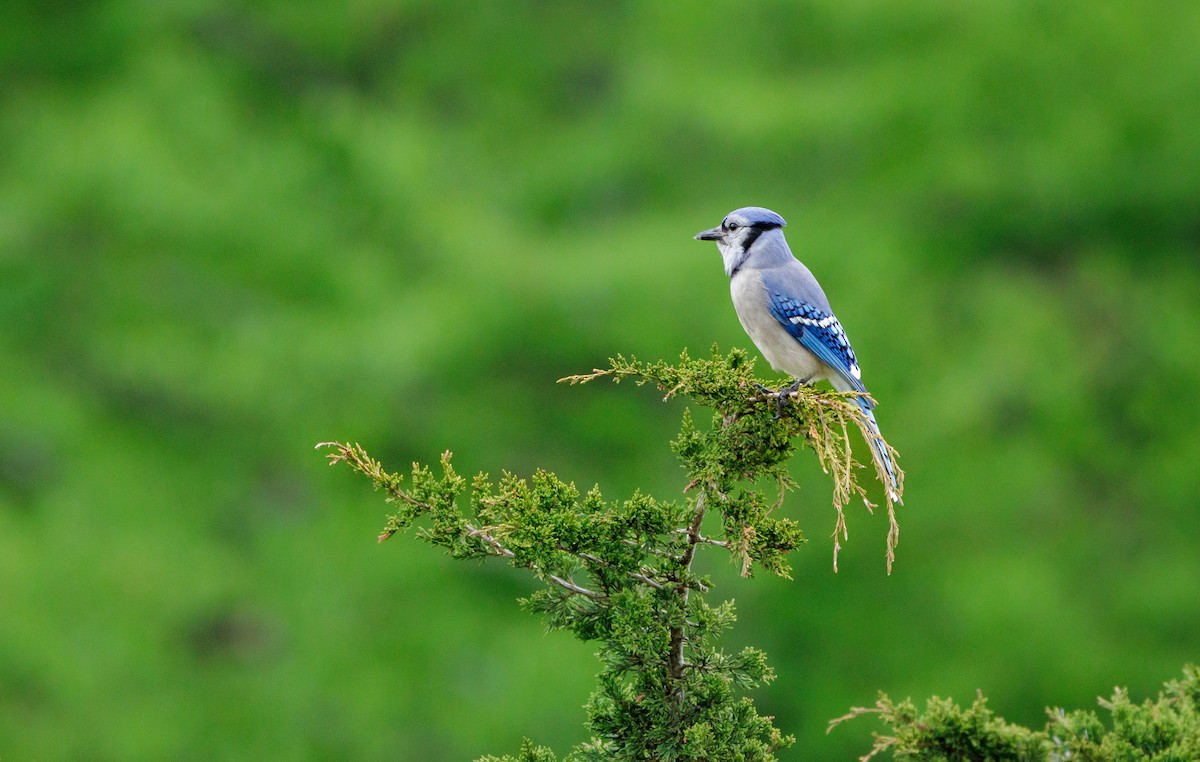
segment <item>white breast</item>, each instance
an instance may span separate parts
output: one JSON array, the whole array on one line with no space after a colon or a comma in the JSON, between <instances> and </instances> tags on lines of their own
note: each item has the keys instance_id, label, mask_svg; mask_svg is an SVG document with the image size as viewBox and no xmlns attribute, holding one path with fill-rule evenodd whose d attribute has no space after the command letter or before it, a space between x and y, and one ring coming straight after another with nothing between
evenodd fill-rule
<instances>
[{"instance_id":1,"label":"white breast","mask_svg":"<svg viewBox=\"0 0 1200 762\"><path fill-rule=\"evenodd\" d=\"M731 279L731 294L734 307L742 326L768 362L774 369L800 379L828 378L828 368L786 331L770 312L767 306L767 294L759 272L755 270L740 269Z\"/></svg>"}]
</instances>

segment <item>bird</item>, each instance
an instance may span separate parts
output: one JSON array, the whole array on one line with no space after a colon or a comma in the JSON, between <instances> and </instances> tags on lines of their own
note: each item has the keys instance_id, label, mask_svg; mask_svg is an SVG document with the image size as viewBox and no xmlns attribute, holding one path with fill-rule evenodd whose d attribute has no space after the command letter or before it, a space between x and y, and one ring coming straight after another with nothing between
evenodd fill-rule
<instances>
[{"instance_id":1,"label":"bird","mask_svg":"<svg viewBox=\"0 0 1200 762\"><path fill-rule=\"evenodd\" d=\"M868 446L888 477L885 487L892 502L901 502L896 469L873 413L875 403L868 397L856 355L821 286L810 271L791 251L782 230L786 223L778 213L762 207L748 206L731 211L718 226L695 234L694 239L716 243L728 275L734 308L743 328L774 370L793 376L795 383L779 391L780 401L803 385L826 379L837 391L862 393L854 399L869 424Z\"/></svg>"}]
</instances>

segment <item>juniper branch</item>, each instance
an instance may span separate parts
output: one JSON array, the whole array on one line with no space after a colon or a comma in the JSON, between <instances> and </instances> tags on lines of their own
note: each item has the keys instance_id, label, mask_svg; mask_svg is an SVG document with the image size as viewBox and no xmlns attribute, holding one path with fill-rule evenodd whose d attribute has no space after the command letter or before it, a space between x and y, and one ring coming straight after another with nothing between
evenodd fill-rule
<instances>
[{"instance_id":1,"label":"juniper branch","mask_svg":"<svg viewBox=\"0 0 1200 762\"><path fill-rule=\"evenodd\" d=\"M685 502L663 502L637 493L624 503L606 502L595 488L582 497L575 487L539 470L529 482L508 474L495 486L481 473L472 481L469 508L458 503L467 483L452 470L450 453L443 453L441 478L415 463L409 487L356 444L325 443L330 464L344 463L371 479L398 511L389 517L380 541L421 521L417 536L458 557L501 557L532 572L545 585L522 603L546 615L551 628L566 628L582 639L599 641L603 669L588 708L593 740L577 749L572 760L667 758L689 760L734 758L772 760L774 750L793 742L731 691L769 683L774 677L762 653L750 647L730 656L716 647L715 638L734 621L732 603L711 605L704 599L712 584L692 570L701 547L722 549L748 577L757 567L787 578L789 552L805 541L795 521L773 515L795 484L786 469L799 441L811 448L832 480L837 532L845 539L845 506L853 495L867 500L850 447L849 428L861 414L852 396L803 388L785 393L762 393L745 354L737 350L722 358L715 351L711 360L694 360L684 353L677 365L616 357L606 369L561 380L585 384L602 377L656 385L668 400L680 396L715 412L709 429L698 428L686 410L680 435L671 445L686 470ZM775 481L778 495L769 501L756 485L764 480ZM706 534L700 529L708 515L720 517L720 527ZM888 567L890 572L896 534L888 532Z\"/></svg>"},{"instance_id":2,"label":"juniper branch","mask_svg":"<svg viewBox=\"0 0 1200 762\"><path fill-rule=\"evenodd\" d=\"M686 632L686 622L671 626L670 632L670 653L671 675L675 682L670 694L677 704L681 704L683 700L683 679L686 666L684 652L687 641ZM702 491L695 499L693 517L687 531L688 544L679 565L685 580L690 571L699 544L700 528L706 512L706 494ZM682 609L686 611L691 587L682 580L675 590L680 598Z\"/></svg>"},{"instance_id":3,"label":"juniper branch","mask_svg":"<svg viewBox=\"0 0 1200 762\"><path fill-rule=\"evenodd\" d=\"M821 391L809 386L777 391L759 392L764 386L753 377L753 365L735 350L727 359L727 367L735 373L717 383L705 373L708 361L691 359L685 351L676 366L662 362L646 363L619 355L610 359L610 368L562 378L558 381L573 384L585 384L607 376L617 383L632 378L639 385L652 383L665 393L664 400L683 395L714 408L727 426L749 417L769 428L774 425L782 436L803 435L805 443L813 449L823 470L833 481L833 506L836 514L833 534L833 567L836 573L841 542L849 540L845 508L857 496L870 513L876 507L856 475L860 464L854 459L849 430L853 424L866 440L871 434L870 425L855 400L860 397L872 398L864 392ZM887 572L891 573L899 540L899 527L892 490L883 489L889 527L886 535L885 556ZM893 462L897 485L894 494L897 499L903 495L904 473L898 463L898 454L890 444L883 442ZM885 485L891 484L886 467L872 451L869 461L878 480ZM764 468L781 481L778 505L792 485L785 469ZM784 415L776 417L781 401L787 401ZM773 438L768 430L759 434L766 442ZM768 410L774 419L769 422L761 420Z\"/></svg>"}]
</instances>

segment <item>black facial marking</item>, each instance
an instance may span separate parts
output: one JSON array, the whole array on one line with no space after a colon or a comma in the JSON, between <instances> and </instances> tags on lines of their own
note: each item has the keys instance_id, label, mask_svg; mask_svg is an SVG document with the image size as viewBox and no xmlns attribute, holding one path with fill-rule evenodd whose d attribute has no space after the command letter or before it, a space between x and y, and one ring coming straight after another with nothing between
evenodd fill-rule
<instances>
[{"instance_id":1,"label":"black facial marking","mask_svg":"<svg viewBox=\"0 0 1200 762\"><path fill-rule=\"evenodd\" d=\"M763 232L764 232L765 228L755 225L750 227L749 231L745 238L743 245L743 251L748 251L752 245Z\"/></svg>"}]
</instances>

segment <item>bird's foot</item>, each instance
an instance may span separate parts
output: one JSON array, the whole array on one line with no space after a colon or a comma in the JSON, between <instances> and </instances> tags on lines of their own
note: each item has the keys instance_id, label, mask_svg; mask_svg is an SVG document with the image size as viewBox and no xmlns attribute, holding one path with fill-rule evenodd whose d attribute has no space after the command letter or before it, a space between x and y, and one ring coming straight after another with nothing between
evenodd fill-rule
<instances>
[{"instance_id":1,"label":"bird's foot","mask_svg":"<svg viewBox=\"0 0 1200 762\"><path fill-rule=\"evenodd\" d=\"M794 382L778 390L767 388L761 384L754 384L765 395L775 398L775 421L784 418L784 411L787 407L787 403L792 401L792 395L796 394L804 384L809 383L809 378L797 378Z\"/></svg>"},{"instance_id":2,"label":"bird's foot","mask_svg":"<svg viewBox=\"0 0 1200 762\"><path fill-rule=\"evenodd\" d=\"M778 420L783 417L784 412L786 408L792 401L792 396L798 389L801 382L798 380L792 384L781 388L777 393L776 401L777 407L774 419Z\"/></svg>"},{"instance_id":3,"label":"bird's foot","mask_svg":"<svg viewBox=\"0 0 1200 762\"><path fill-rule=\"evenodd\" d=\"M785 402L785 398L782 396L782 390L777 391L766 386L760 383L755 382L754 386L763 396L764 401L774 397L777 407L774 417L775 421L781 418Z\"/></svg>"},{"instance_id":4,"label":"bird's foot","mask_svg":"<svg viewBox=\"0 0 1200 762\"><path fill-rule=\"evenodd\" d=\"M783 388L779 392L780 396L789 397L797 392L801 386L806 385L810 380L808 377L803 379L797 379L791 384Z\"/></svg>"}]
</instances>

